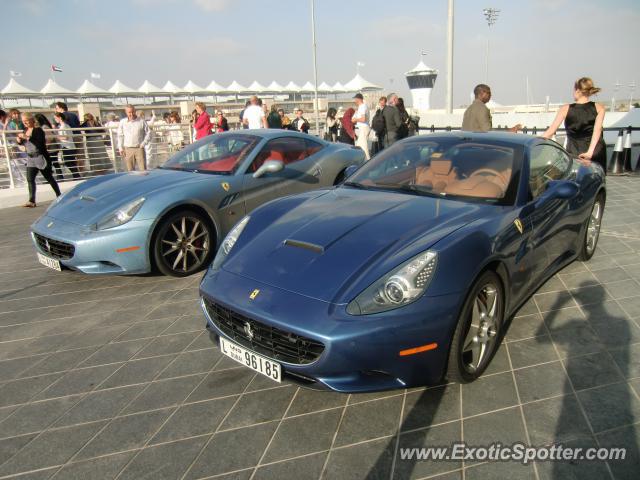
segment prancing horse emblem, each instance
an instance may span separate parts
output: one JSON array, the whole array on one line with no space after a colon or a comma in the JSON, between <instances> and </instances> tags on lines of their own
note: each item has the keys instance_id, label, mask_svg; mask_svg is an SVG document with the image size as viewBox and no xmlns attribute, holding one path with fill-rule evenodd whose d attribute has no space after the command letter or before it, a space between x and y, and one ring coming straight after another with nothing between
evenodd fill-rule
<instances>
[{"instance_id":1,"label":"prancing horse emblem","mask_svg":"<svg viewBox=\"0 0 640 480\"><path fill-rule=\"evenodd\" d=\"M226 191L229 191L230 187L229 183L225 182L222 182L221 184L222 188Z\"/></svg>"},{"instance_id":2,"label":"prancing horse emblem","mask_svg":"<svg viewBox=\"0 0 640 480\"><path fill-rule=\"evenodd\" d=\"M524 228L522 221L518 218L513 221L516 228L519 232L521 234L523 234Z\"/></svg>"},{"instance_id":3,"label":"prancing horse emblem","mask_svg":"<svg viewBox=\"0 0 640 480\"><path fill-rule=\"evenodd\" d=\"M254 333L252 328L249 322L245 322L244 325L243 329L249 340L252 340L254 337Z\"/></svg>"},{"instance_id":4,"label":"prancing horse emblem","mask_svg":"<svg viewBox=\"0 0 640 480\"><path fill-rule=\"evenodd\" d=\"M48 223L47 226L49 228L51 228L54 224L54 222L52 221Z\"/></svg>"},{"instance_id":5,"label":"prancing horse emblem","mask_svg":"<svg viewBox=\"0 0 640 480\"><path fill-rule=\"evenodd\" d=\"M260 290L259 289L255 289L250 295L249 299L253 300L257 297L260 292Z\"/></svg>"}]
</instances>

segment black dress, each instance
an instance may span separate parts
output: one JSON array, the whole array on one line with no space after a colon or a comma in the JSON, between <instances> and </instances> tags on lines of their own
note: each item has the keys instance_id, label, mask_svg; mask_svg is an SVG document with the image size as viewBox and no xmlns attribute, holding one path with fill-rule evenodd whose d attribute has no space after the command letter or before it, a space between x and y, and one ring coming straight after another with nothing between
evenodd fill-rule
<instances>
[{"instance_id":1,"label":"black dress","mask_svg":"<svg viewBox=\"0 0 640 480\"><path fill-rule=\"evenodd\" d=\"M570 104L565 120L565 125L567 136L567 151L576 156L589 150L591 140L597 115L597 110L594 102L588 102L583 104L576 103ZM593 153L591 161L599 163L606 173L606 146L602 134Z\"/></svg>"}]
</instances>

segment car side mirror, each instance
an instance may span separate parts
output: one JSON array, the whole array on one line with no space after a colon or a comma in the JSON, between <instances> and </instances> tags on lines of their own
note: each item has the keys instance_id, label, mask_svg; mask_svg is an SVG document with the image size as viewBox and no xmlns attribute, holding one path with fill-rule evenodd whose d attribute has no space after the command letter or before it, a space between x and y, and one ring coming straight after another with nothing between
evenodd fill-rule
<instances>
[{"instance_id":1,"label":"car side mirror","mask_svg":"<svg viewBox=\"0 0 640 480\"><path fill-rule=\"evenodd\" d=\"M359 166L357 165L351 165L347 167L344 172L344 180L348 179L351 176L359 169Z\"/></svg>"},{"instance_id":2,"label":"car side mirror","mask_svg":"<svg viewBox=\"0 0 640 480\"><path fill-rule=\"evenodd\" d=\"M268 173L276 173L284 169L284 162L280 160L269 159L264 162L253 175L253 178L259 178L263 176Z\"/></svg>"}]
</instances>

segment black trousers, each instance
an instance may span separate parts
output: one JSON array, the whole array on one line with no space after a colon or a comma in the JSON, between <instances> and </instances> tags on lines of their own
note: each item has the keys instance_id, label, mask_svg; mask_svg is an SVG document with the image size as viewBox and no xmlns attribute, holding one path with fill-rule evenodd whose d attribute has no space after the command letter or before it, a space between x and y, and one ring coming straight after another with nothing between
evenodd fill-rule
<instances>
[{"instance_id":1,"label":"black trousers","mask_svg":"<svg viewBox=\"0 0 640 480\"><path fill-rule=\"evenodd\" d=\"M64 165L69 169L72 174L72 177L75 179L81 178L78 168L77 159L76 160L77 151L76 149L62 148L63 160Z\"/></svg>"},{"instance_id":2,"label":"black trousers","mask_svg":"<svg viewBox=\"0 0 640 480\"><path fill-rule=\"evenodd\" d=\"M29 192L29 201L35 203L36 191L36 177L39 171L50 185L56 194L56 196L60 196L61 192L52 172L52 167L50 162L47 162L47 166L41 170L35 167L27 167L26 172L27 176L27 180Z\"/></svg>"}]
</instances>

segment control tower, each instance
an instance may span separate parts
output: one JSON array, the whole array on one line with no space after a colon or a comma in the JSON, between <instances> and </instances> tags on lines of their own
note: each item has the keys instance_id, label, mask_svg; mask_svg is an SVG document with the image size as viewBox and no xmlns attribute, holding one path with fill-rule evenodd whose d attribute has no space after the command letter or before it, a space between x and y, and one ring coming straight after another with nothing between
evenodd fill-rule
<instances>
[{"instance_id":1,"label":"control tower","mask_svg":"<svg viewBox=\"0 0 640 480\"><path fill-rule=\"evenodd\" d=\"M421 111L430 109L430 98L431 92L434 86L438 71L429 67L421 60L420 63L413 69L405 74L407 82L412 94L413 103L412 106L413 108Z\"/></svg>"}]
</instances>

